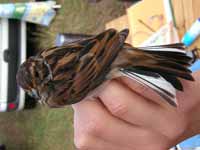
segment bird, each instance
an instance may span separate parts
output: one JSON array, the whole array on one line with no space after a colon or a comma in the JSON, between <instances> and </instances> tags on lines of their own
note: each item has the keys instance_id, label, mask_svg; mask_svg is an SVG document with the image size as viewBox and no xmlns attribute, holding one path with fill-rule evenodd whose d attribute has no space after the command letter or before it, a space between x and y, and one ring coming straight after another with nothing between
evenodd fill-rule
<instances>
[{"instance_id":1,"label":"bird","mask_svg":"<svg viewBox=\"0 0 200 150\"><path fill-rule=\"evenodd\" d=\"M151 89L156 93L168 104L177 107L176 92L178 90L183 92L184 88L180 80L181 79L186 79L184 80L194 81L194 79L189 68L197 58L196 51L186 51L186 47L182 43L178 43L162 45L157 45L141 47L135 47L125 42L126 39L129 33L129 29L125 29L118 31L115 29L108 29L96 35L83 39L62 45L62 46L45 49L38 53L37 55L29 57L25 62L20 65L16 76L17 84L22 88L30 95L43 104L53 108L57 108L62 107L80 102L83 99L92 91L101 85L105 81L114 79L123 76L125 76ZM192 55L188 55L189 52Z\"/></svg>"}]
</instances>

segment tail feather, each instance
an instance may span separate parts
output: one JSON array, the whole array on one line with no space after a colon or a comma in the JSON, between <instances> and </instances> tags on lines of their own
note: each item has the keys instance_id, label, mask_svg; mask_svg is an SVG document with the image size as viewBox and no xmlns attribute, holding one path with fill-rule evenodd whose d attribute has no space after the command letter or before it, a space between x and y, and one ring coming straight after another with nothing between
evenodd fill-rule
<instances>
[{"instance_id":1,"label":"tail feather","mask_svg":"<svg viewBox=\"0 0 200 150\"><path fill-rule=\"evenodd\" d=\"M193 81L194 80L188 67L192 65L193 58L187 55L187 53L184 49L186 48L180 43L175 44L163 45L156 46L152 46L135 48L128 44L125 44L122 51L120 52L119 56L113 64L114 67L124 68L120 70L124 75L129 77L148 87L152 88L156 92L162 97L169 103L174 106L176 106L176 94L175 89L183 91L183 87L179 79L179 77L184 79ZM158 74L158 77L154 76Z\"/></svg>"},{"instance_id":2,"label":"tail feather","mask_svg":"<svg viewBox=\"0 0 200 150\"><path fill-rule=\"evenodd\" d=\"M160 75L154 72L149 73L148 71L142 71L142 73L141 74L140 70L135 69L131 71L127 69L122 69L120 70L124 76L126 76L136 81L137 82L141 83L141 84L150 88L161 96L163 99L164 100L171 105L176 107L178 104L176 98L176 92L172 85L168 82ZM156 76L158 77L155 77Z\"/></svg>"}]
</instances>

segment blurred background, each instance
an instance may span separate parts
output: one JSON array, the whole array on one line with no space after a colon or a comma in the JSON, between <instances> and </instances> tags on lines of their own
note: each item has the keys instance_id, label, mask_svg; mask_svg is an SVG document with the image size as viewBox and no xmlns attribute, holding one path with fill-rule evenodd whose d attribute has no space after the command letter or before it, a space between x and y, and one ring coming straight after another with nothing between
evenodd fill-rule
<instances>
[{"instance_id":1,"label":"blurred background","mask_svg":"<svg viewBox=\"0 0 200 150\"><path fill-rule=\"evenodd\" d=\"M130 34L126 42L130 43L136 46L154 45L174 43L182 41L187 46L192 48L196 47L200 47L200 38L197 39L200 33L196 34L192 39L184 38L185 33L193 26L195 21L200 26L200 19L197 18L200 16L200 0L154 0L154 6L151 0L143 0L138 2L140 0L63 0L49 1L52 6L47 6L40 3L30 7L20 4L14 5L18 2L36 2L33 0L0 0L0 113L0 144L5 144L8 150L74 150L73 137L73 111L71 107L59 109L50 109L36 104L35 101L20 91L16 84L15 77L18 65L28 57L33 55L42 50L57 45L62 45L64 39L63 34L67 35L69 41L76 37L83 37L89 35L94 35L108 28L113 28L120 30L126 28L130 28ZM181 143L178 147L179 150L185 150L194 149L200 146L200 137L197 135L194 139ZM44 18L52 16L52 20L42 20L40 15L46 11ZM194 71L200 69L200 62L197 62L192 69ZM26 11L34 8L37 10L32 14L30 13L27 15ZM8 64L8 71L4 71L2 66ZM3 19L1 18L13 17L16 19ZM8 13L15 11L13 16ZM2 4L10 3L11 4L2 6ZM5 92L9 93L6 98ZM136 2L139 4L135 5Z\"/></svg>"},{"instance_id":2,"label":"blurred background","mask_svg":"<svg viewBox=\"0 0 200 150\"><path fill-rule=\"evenodd\" d=\"M35 107L37 108L13 112L0 113L0 143L4 143L8 150L56 150L54 149L63 150L74 150L73 139L73 130L72 126L73 122L73 112L71 107L60 109L50 109L42 107L38 105ZM105 26L105 23L125 13L124 5L120 1L116 0L103 0L98 3L90 2L89 4L88 0L57 0L57 3L62 6L57 12L56 16L53 21L48 27L44 27L39 25L34 25L27 22L27 53L30 55L37 53L37 51L47 48L55 44L55 38L57 33L69 33L95 34L104 30ZM21 2L28 2L25 0L0 0L0 3Z\"/></svg>"}]
</instances>

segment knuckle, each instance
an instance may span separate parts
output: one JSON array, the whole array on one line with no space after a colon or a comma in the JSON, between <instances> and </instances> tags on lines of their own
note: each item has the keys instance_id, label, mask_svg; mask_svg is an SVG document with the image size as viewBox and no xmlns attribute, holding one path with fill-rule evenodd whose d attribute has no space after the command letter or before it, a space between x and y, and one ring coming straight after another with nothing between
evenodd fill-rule
<instances>
[{"instance_id":1,"label":"knuckle","mask_svg":"<svg viewBox=\"0 0 200 150\"><path fill-rule=\"evenodd\" d=\"M119 91L120 87L119 83L115 80L113 80L109 81L109 85L108 83L104 88L103 92L106 92L102 94L104 95L109 96L110 96L111 93L115 95L117 94L116 91Z\"/></svg>"},{"instance_id":2,"label":"knuckle","mask_svg":"<svg viewBox=\"0 0 200 150\"><path fill-rule=\"evenodd\" d=\"M149 91L149 88L138 82L132 80L128 78L124 78L123 81L123 83L124 81L127 86L128 84L128 88L129 87L134 91L141 92L142 93L147 91L148 89Z\"/></svg>"},{"instance_id":3,"label":"knuckle","mask_svg":"<svg viewBox=\"0 0 200 150\"><path fill-rule=\"evenodd\" d=\"M148 130L147 129L142 131L140 136L146 138L146 139L150 139L152 137L152 133Z\"/></svg>"},{"instance_id":4,"label":"knuckle","mask_svg":"<svg viewBox=\"0 0 200 150\"><path fill-rule=\"evenodd\" d=\"M134 89L135 91L141 94L149 93L150 91L151 90L147 87L138 83L136 87Z\"/></svg>"},{"instance_id":5,"label":"knuckle","mask_svg":"<svg viewBox=\"0 0 200 150\"><path fill-rule=\"evenodd\" d=\"M101 99L103 100L106 105L106 106L112 115L121 117L125 115L126 113L127 115L128 107L126 99L125 101L122 96L124 94L124 90L123 93L121 87L121 85L114 80L110 81L109 85L107 85L106 89L105 89L103 94L101 95ZM122 92L122 95L121 95L120 91L121 92ZM121 97L122 97L121 99L120 97Z\"/></svg>"},{"instance_id":6,"label":"knuckle","mask_svg":"<svg viewBox=\"0 0 200 150\"><path fill-rule=\"evenodd\" d=\"M89 143L89 137L85 135L81 135L79 136L75 136L74 139L74 144L77 149L88 149L91 143Z\"/></svg>"},{"instance_id":7,"label":"knuckle","mask_svg":"<svg viewBox=\"0 0 200 150\"><path fill-rule=\"evenodd\" d=\"M86 133L88 133L89 135L93 135L98 136L102 134L104 130L104 126L101 119L98 119L100 118L96 116L96 118L91 120L91 121L87 123L86 128L85 127Z\"/></svg>"},{"instance_id":8,"label":"knuckle","mask_svg":"<svg viewBox=\"0 0 200 150\"><path fill-rule=\"evenodd\" d=\"M106 84L108 85L104 87L104 91L103 89L101 93L100 92L100 96L102 99L106 99L110 98L110 96L116 95L115 91L118 91L118 83L117 85L116 81L112 81L112 80L108 83L110 84Z\"/></svg>"},{"instance_id":9,"label":"knuckle","mask_svg":"<svg viewBox=\"0 0 200 150\"><path fill-rule=\"evenodd\" d=\"M117 102L112 104L114 105L110 106L110 110L113 115L115 116L122 117L128 113L128 106L124 103L122 101L118 102L120 101Z\"/></svg>"}]
</instances>

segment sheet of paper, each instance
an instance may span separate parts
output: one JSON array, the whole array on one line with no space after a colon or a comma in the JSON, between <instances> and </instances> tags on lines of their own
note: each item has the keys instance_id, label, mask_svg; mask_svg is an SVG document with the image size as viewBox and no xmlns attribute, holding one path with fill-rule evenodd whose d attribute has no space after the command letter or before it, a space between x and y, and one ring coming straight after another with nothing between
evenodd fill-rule
<instances>
[{"instance_id":1,"label":"sheet of paper","mask_svg":"<svg viewBox=\"0 0 200 150\"><path fill-rule=\"evenodd\" d=\"M176 29L173 25L174 24L170 23L168 24L167 24L162 27L155 33L145 41L141 44L139 45L142 46L159 45L167 44L176 43L180 42L180 41L177 30Z\"/></svg>"}]
</instances>

